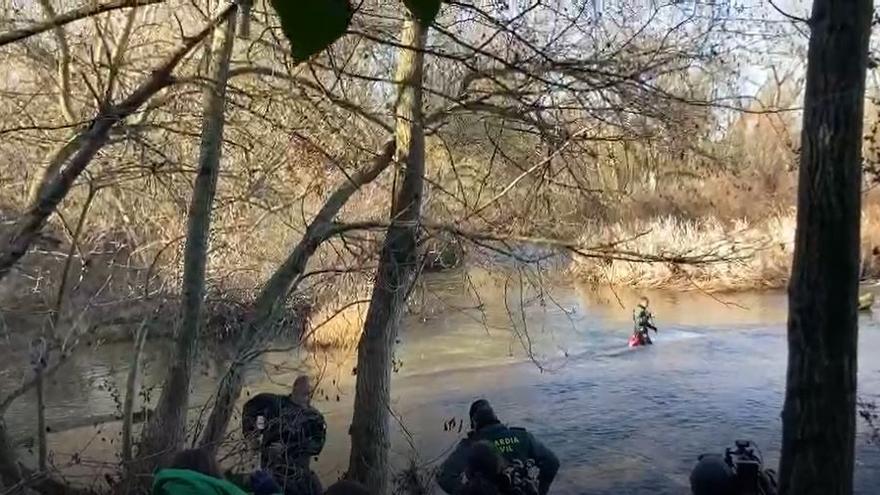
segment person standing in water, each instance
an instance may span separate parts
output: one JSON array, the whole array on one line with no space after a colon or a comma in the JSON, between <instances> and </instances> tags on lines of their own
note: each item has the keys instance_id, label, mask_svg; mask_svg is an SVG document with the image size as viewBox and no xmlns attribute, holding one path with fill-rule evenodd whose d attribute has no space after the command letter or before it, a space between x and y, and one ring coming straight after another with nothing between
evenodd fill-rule
<instances>
[{"instance_id":1,"label":"person standing in water","mask_svg":"<svg viewBox=\"0 0 880 495\"><path fill-rule=\"evenodd\" d=\"M654 323L654 319L653 315L648 308L649 304L648 297L641 297L637 307L633 310L634 334L643 344L652 344L649 334L649 330L653 330L657 334L657 329Z\"/></svg>"},{"instance_id":2,"label":"person standing in water","mask_svg":"<svg viewBox=\"0 0 880 495\"><path fill-rule=\"evenodd\" d=\"M546 495L558 471L560 464L556 456L525 429L506 426L500 422L488 401L481 399L471 405L469 413L472 431L458 445L441 466L436 477L439 486L450 495L460 494L471 483L477 481L475 475L485 476L485 481L492 483L497 493L516 495ZM496 467L491 456L482 451L487 448L496 455L500 464ZM472 478L466 484L463 475L470 473Z\"/></svg>"},{"instance_id":3,"label":"person standing in water","mask_svg":"<svg viewBox=\"0 0 880 495\"><path fill-rule=\"evenodd\" d=\"M284 488L285 493L295 493L301 495L317 495L323 492L320 481L310 468L311 458L319 455L323 449L326 439L326 422L324 416L311 405L311 386L308 376L301 375L296 378L290 395L266 393L258 394L245 403L242 414L242 432L245 438L259 446L261 466L269 471L277 482Z\"/></svg>"}]
</instances>

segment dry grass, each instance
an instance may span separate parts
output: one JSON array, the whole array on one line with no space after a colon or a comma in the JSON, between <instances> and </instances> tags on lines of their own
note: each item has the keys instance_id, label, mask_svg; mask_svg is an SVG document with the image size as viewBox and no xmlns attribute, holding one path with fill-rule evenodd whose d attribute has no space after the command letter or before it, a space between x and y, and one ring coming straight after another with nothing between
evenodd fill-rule
<instances>
[{"instance_id":1,"label":"dry grass","mask_svg":"<svg viewBox=\"0 0 880 495\"><path fill-rule=\"evenodd\" d=\"M331 349L347 351L355 349L359 341L368 307L368 302L357 302L338 309L323 309L316 314L312 315L310 328L306 329L305 344L308 348L327 350Z\"/></svg>"},{"instance_id":2,"label":"dry grass","mask_svg":"<svg viewBox=\"0 0 880 495\"><path fill-rule=\"evenodd\" d=\"M654 256L694 256L702 254L726 258L730 261L690 265L666 263L644 263L577 258L572 262L571 271L588 283L644 288L658 288L682 290L728 291L781 288L788 282L796 223L794 210L784 210L757 222L744 219L727 222L711 217L694 220L684 220L670 216L644 221L621 223L593 229L584 236L587 243L610 242L621 239L632 239L621 244L619 248ZM880 274L880 206L874 205L864 208L862 222L862 277L872 278Z\"/></svg>"}]
</instances>

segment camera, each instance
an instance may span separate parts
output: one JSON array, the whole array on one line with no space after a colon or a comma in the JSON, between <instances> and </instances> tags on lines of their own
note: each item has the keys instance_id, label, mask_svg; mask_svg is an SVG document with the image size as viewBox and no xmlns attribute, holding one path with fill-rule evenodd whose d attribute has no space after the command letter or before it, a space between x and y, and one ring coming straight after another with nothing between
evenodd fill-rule
<instances>
[{"instance_id":1,"label":"camera","mask_svg":"<svg viewBox=\"0 0 880 495\"><path fill-rule=\"evenodd\" d=\"M736 440L734 447L726 449L724 455L714 454L704 454L698 457L698 462L690 476L692 495L777 495L777 485L774 471L764 469L762 455L757 445L750 441L744 440Z\"/></svg>"},{"instance_id":2,"label":"camera","mask_svg":"<svg viewBox=\"0 0 880 495\"><path fill-rule=\"evenodd\" d=\"M760 455L756 452L757 448L753 443L747 440L735 440L735 448L727 448L725 452L725 461L734 473L734 481L737 486L737 493L744 495L758 495L764 493L761 482L761 478L763 471L763 464Z\"/></svg>"}]
</instances>

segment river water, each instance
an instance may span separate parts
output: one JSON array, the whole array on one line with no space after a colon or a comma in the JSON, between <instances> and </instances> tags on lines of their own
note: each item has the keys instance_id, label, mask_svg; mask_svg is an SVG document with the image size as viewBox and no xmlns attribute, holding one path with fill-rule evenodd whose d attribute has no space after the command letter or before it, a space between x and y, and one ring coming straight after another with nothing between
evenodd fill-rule
<instances>
[{"instance_id":1,"label":"river water","mask_svg":"<svg viewBox=\"0 0 880 495\"><path fill-rule=\"evenodd\" d=\"M471 271L428 276L420 293L417 314L408 316L397 352L401 367L393 376L392 407L396 414L393 457L396 467L414 460L428 468L436 465L464 433L443 427L450 418L464 419L470 402L483 396L492 402L503 421L528 428L558 454L563 465L553 491L560 494L686 494L689 470L700 452L720 452L739 438L751 439L763 449L767 466L778 463L786 360L785 334L786 296L779 292L748 293L713 297L699 293L649 293L660 332L653 347L628 349L625 344L631 328L631 309L639 295L632 292L579 287L560 281ZM327 445L316 466L325 483L331 483L348 464L347 426L351 418L353 352L337 352L306 356L287 352L267 355L250 373L247 392L285 391L297 370L304 366L321 375L321 390L315 404L326 413L329 429ZM117 408L116 390L122 388L131 358L131 345L105 345L77 354L48 387L48 424L57 426L92 415L113 413ZM92 476L114 458L118 424L75 428L49 437L57 464L67 464L75 453L80 460L70 476ZM880 321L865 313L860 319L860 396L880 400ZM857 448L856 494L872 495L880 484L880 446L868 443L868 427L860 421ZM223 364L217 353L206 351L193 389L196 406L210 397ZM34 428L32 397L21 398L7 414L7 425L15 437L28 436ZM160 382L169 349L157 344L147 351L146 387Z\"/></svg>"}]
</instances>

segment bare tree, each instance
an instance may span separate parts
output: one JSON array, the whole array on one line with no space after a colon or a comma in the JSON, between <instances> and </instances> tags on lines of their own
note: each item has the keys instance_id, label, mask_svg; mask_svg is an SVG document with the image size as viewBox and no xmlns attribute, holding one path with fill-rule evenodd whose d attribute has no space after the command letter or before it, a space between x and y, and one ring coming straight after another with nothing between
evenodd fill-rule
<instances>
[{"instance_id":1,"label":"bare tree","mask_svg":"<svg viewBox=\"0 0 880 495\"><path fill-rule=\"evenodd\" d=\"M202 92L218 90L217 72L205 76L187 56L211 28L190 39L185 33L208 17L198 2L178 2L154 9L132 28L131 18L96 16L111 5L145 5L152 2L109 2L58 14L37 11L30 17L47 19L1 39L17 39L3 53L22 58L40 76L30 94L5 93L2 105L13 115L0 132L20 140L10 157L25 150L45 173L36 180L24 165L16 172L22 183L36 184L31 205L0 246L0 279L38 239L44 223L56 214L59 222L84 200L76 187L84 177L107 188L92 208L104 217L98 231L120 229L144 260L142 292L175 300L184 295L175 364L141 450L150 465L181 442L195 341L218 317L199 323L200 314L215 311L211 297L228 302L235 356L222 380L198 444L217 452L245 382L245 368L281 330L299 330L301 323L288 320L287 299L315 301L314 307L352 305L350 292L374 291L371 309L359 348L357 404L352 429L351 475L379 488L387 486L389 371L401 310L418 269L417 252L436 237L476 249L488 249L526 264L534 261L515 252L520 244L537 245L593 259L695 264L730 258L686 254L648 256L612 243L596 247L583 237L583 221L601 218L601 208L624 202L629 194L680 163L679 152L692 153L713 124L710 84L694 92L690 74L722 64L707 61L718 24L624 6L621 18L613 21L536 0L508 8L485 8L469 2L449 2L425 42L426 26L408 20L406 36L399 40L402 8L382 2L362 2L346 37L302 64L303 54L281 41L278 18L265 1L254 5L255 41L242 45L226 85L223 134L217 139ZM73 74L69 85L44 43L60 44L58 33L66 34ZM156 64L178 23L188 51L168 63ZM225 157L216 193L204 194L218 168L204 166L209 144ZM140 98L127 114L115 113L113 93ZM128 423L123 460L131 448L132 403L126 402L123 413ZM190 226L184 261L176 249L187 236L182 222L189 204ZM98 146L86 126L101 127L107 147ZM136 38L127 51L106 32ZM191 150L202 143L201 164L194 168ZM64 117L64 95L71 97L73 119ZM211 226L210 264L205 263L208 221ZM32 248L22 267L44 254ZM381 174L393 163L400 167L393 178ZM189 195L195 178L200 209ZM99 116L92 123L75 121L88 113ZM132 328L143 319L140 313L128 319ZM298 346L307 336L289 335ZM90 16L91 24L68 24ZM228 10L212 26L228 21ZM111 63L125 52L125 64ZM396 120L396 138L387 139ZM95 153L83 160L83 148ZM150 74L157 65L168 71Z\"/></svg>"},{"instance_id":2,"label":"bare tree","mask_svg":"<svg viewBox=\"0 0 880 495\"><path fill-rule=\"evenodd\" d=\"M41 195L29 207L0 241L0 281L8 274L11 268L28 250L39 233L48 217L54 212L60 202L65 198L77 179L108 140L110 132L114 125L132 114L151 97L171 83L171 73L190 51L213 31L214 26L219 25L235 12L237 7L234 3L218 15L214 21L194 36L185 40L180 48L175 52L145 81L129 96L119 103L100 110L92 121L91 125L76 138L76 152L72 154L63 170L58 174L51 177L51 181L41 189Z\"/></svg>"},{"instance_id":3,"label":"bare tree","mask_svg":"<svg viewBox=\"0 0 880 495\"><path fill-rule=\"evenodd\" d=\"M797 229L789 295L788 343L789 351L785 403L783 413L783 441L780 465L781 491L784 495L852 494L853 482L857 381L858 303L863 119L866 69L871 20L872 2L865 0L844 1L815 0L809 24L811 31L808 59L799 177Z\"/></svg>"},{"instance_id":4,"label":"bare tree","mask_svg":"<svg viewBox=\"0 0 880 495\"><path fill-rule=\"evenodd\" d=\"M334 227L334 220L337 214L357 190L374 180L390 165L395 148L395 140L390 140L372 163L347 179L331 194L322 208L312 220L303 236L283 263L264 285L254 304L254 311L238 343L235 357L220 383L212 411L200 440L201 447L212 452L216 451L225 435L235 404L241 393L244 377L244 367L261 351L262 347L273 334L270 330L276 324L278 309L297 288L303 277L309 260L322 243L338 232Z\"/></svg>"},{"instance_id":5,"label":"bare tree","mask_svg":"<svg viewBox=\"0 0 880 495\"><path fill-rule=\"evenodd\" d=\"M198 170L189 211L183 274L181 306L181 323L176 332L175 357L168 372L155 414L148 423L140 445L139 454L151 466L162 465L165 459L181 446L184 440L190 390L190 382L197 354L197 343L203 320L203 307L205 292L205 280L211 219L219 172L225 117L227 85L235 36L237 13L233 11L227 19L221 32L215 33L213 48L205 51L206 63L211 69L213 83L205 92L203 120Z\"/></svg>"},{"instance_id":6,"label":"bare tree","mask_svg":"<svg viewBox=\"0 0 880 495\"><path fill-rule=\"evenodd\" d=\"M398 172L399 188L393 197L390 223L381 252L371 299L358 349L358 368L354 409L350 431L351 448L348 477L363 483L374 493L387 493L389 488L390 412L390 380L393 350L407 296L418 270L417 239L421 217L425 161L425 143L422 102L422 84L424 65L424 50L428 26L411 15L405 20L402 28L395 80L400 84L395 110L396 118L397 161L404 167Z\"/></svg>"}]
</instances>

